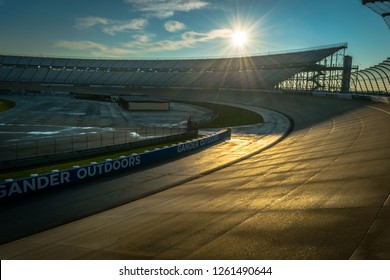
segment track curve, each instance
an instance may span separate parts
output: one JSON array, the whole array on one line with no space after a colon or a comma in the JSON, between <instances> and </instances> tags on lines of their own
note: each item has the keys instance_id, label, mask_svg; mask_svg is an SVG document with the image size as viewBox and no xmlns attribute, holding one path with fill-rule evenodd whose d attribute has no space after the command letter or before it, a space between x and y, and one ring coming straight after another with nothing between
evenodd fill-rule
<instances>
[{"instance_id":1,"label":"track curve","mask_svg":"<svg viewBox=\"0 0 390 280\"><path fill-rule=\"evenodd\" d=\"M390 245L387 238L390 234L390 198L390 140L390 106L353 100L345 100L307 96L249 93L228 91L217 93L197 93L200 99L232 102L263 107L282 112L294 120L295 128L288 137L269 149L240 162L176 187L87 218L1 246L0 253L1 258L45 259L49 258L72 259L284 259L390 259ZM192 95L181 92L159 93L163 96L183 99Z\"/></svg>"}]
</instances>

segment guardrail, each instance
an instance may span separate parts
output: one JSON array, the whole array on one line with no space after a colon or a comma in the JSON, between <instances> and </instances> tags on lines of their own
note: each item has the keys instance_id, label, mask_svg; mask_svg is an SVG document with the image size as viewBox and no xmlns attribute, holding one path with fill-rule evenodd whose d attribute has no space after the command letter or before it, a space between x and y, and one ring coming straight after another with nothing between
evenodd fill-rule
<instances>
[{"instance_id":1,"label":"guardrail","mask_svg":"<svg viewBox=\"0 0 390 280\"><path fill-rule=\"evenodd\" d=\"M134 154L127 156L122 156L116 159L108 159L104 162L93 162L85 166L74 166L73 168L65 170L54 170L50 173L41 175L33 174L30 177L16 180L11 179L7 179L4 183L0 183L0 200L12 198L22 195L30 194L55 187L70 185L93 178L114 172L130 170L156 162L161 160L178 156L230 139L232 130L228 130L217 133L198 139L177 144L152 151L146 151L140 154Z\"/></svg>"}]
</instances>

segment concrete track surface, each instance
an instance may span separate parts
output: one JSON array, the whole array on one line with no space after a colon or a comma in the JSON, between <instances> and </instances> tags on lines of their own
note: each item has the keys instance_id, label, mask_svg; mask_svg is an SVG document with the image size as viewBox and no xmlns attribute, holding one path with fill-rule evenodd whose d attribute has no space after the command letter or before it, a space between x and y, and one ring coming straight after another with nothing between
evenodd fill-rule
<instances>
[{"instance_id":1,"label":"concrete track surface","mask_svg":"<svg viewBox=\"0 0 390 280\"><path fill-rule=\"evenodd\" d=\"M226 91L217 93L195 93L201 99L240 103L272 109L284 113L294 121L294 128L288 137L266 150L214 172L195 177L190 181L115 208L0 246L0 258L29 259L390 259L390 105L368 102L306 96L250 93ZM161 93L159 94L182 99L192 96L187 92ZM180 180L173 172L168 176L162 176L161 180ZM10 204L7 208L8 213L20 211ZM198 162L187 162L189 173ZM95 199L91 198L84 204L93 204ZM131 185L133 174L127 177ZM155 184L162 183L155 179Z\"/></svg>"}]
</instances>

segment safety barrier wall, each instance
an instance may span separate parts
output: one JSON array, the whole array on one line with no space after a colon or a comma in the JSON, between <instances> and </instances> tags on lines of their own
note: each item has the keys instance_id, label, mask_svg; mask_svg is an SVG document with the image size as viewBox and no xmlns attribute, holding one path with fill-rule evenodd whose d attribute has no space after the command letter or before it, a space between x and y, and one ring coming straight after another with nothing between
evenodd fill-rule
<instances>
[{"instance_id":1,"label":"safety barrier wall","mask_svg":"<svg viewBox=\"0 0 390 280\"><path fill-rule=\"evenodd\" d=\"M390 97L384 96L377 96L361 94L338 93L319 92L312 92L311 94L315 96L323 96L340 98L351 99L355 99L366 100L375 102L386 103L390 103Z\"/></svg>"},{"instance_id":2,"label":"safety barrier wall","mask_svg":"<svg viewBox=\"0 0 390 280\"><path fill-rule=\"evenodd\" d=\"M54 170L50 174L36 175L26 178L17 180L8 179L4 183L0 183L0 199L4 200L10 198L60 186L70 185L106 174L121 171L130 170L169 158L177 156L230 139L231 135L231 129L224 131L202 138L177 144L172 146L145 152L140 154L133 154L129 156L122 156L117 159L108 159L104 162L94 162L86 166L76 166L73 168L65 170Z\"/></svg>"}]
</instances>

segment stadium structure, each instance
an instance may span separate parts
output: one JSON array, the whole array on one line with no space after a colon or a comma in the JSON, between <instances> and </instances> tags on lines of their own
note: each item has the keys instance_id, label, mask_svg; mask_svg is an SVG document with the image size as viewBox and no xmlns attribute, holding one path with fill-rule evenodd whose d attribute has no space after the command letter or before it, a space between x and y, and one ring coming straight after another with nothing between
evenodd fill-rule
<instances>
[{"instance_id":1,"label":"stadium structure","mask_svg":"<svg viewBox=\"0 0 390 280\"><path fill-rule=\"evenodd\" d=\"M388 0L362 0L362 4L365 6L366 6L382 17L389 28L390 30L390 1Z\"/></svg>"},{"instance_id":2,"label":"stadium structure","mask_svg":"<svg viewBox=\"0 0 390 280\"><path fill-rule=\"evenodd\" d=\"M0 83L5 84L41 84L76 86L115 86L138 87L173 88L177 87L215 89L244 89L335 92L346 93L352 92L390 94L390 58L378 65L362 71L357 71L357 67L352 65L352 57L345 54L347 43L338 44L299 50L248 56L217 58L193 59L177 59L145 60L137 59L129 60L107 59L86 59L6 55L0 55Z\"/></svg>"},{"instance_id":3,"label":"stadium structure","mask_svg":"<svg viewBox=\"0 0 390 280\"><path fill-rule=\"evenodd\" d=\"M382 93L389 94L390 90L390 58L387 58L386 60L379 64L369 68L362 71L359 71L353 74L354 82L355 80L354 89L355 91L368 92L377 92ZM381 16L389 28L390 29L390 0L362 0L362 4Z\"/></svg>"}]
</instances>

